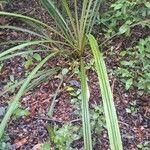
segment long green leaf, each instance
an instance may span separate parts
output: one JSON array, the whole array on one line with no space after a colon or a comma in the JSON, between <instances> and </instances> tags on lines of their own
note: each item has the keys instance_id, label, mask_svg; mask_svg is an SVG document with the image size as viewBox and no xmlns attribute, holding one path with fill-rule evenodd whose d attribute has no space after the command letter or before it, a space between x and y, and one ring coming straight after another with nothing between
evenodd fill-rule
<instances>
[{"instance_id":1,"label":"long green leaf","mask_svg":"<svg viewBox=\"0 0 150 150\"><path fill-rule=\"evenodd\" d=\"M96 17L98 13L100 6L102 2L102 0L95 0L94 5L91 10L89 17L89 18L86 29L86 34L90 34L92 30L93 26L95 22Z\"/></svg>"},{"instance_id":2,"label":"long green leaf","mask_svg":"<svg viewBox=\"0 0 150 150\"><path fill-rule=\"evenodd\" d=\"M43 22L38 20L31 17L26 16L21 14L12 13L0 11L0 16L5 16L16 17L22 19L28 20L43 26L48 28L48 29L61 36L62 36L60 33L50 26L48 24L44 23Z\"/></svg>"},{"instance_id":3,"label":"long green leaf","mask_svg":"<svg viewBox=\"0 0 150 150\"><path fill-rule=\"evenodd\" d=\"M63 0L62 2L65 9L67 13L71 23L76 39L77 37L77 32L75 23L70 9L68 5L68 4L67 0Z\"/></svg>"},{"instance_id":4,"label":"long green leaf","mask_svg":"<svg viewBox=\"0 0 150 150\"><path fill-rule=\"evenodd\" d=\"M34 41L21 44L13 47L9 49L4 51L5 52L0 53L0 58L5 56L6 55L11 53L17 50L19 50L26 47L33 45L36 45L42 43L47 43L50 41L44 40L40 41Z\"/></svg>"},{"instance_id":5,"label":"long green leaf","mask_svg":"<svg viewBox=\"0 0 150 150\"><path fill-rule=\"evenodd\" d=\"M81 18L80 18L80 33L82 30L84 25L84 20L86 15L86 11L87 11L88 3L89 3L89 0L83 0L83 3L82 3L82 12L81 12ZM91 0L90 1L91 1Z\"/></svg>"},{"instance_id":6,"label":"long green leaf","mask_svg":"<svg viewBox=\"0 0 150 150\"><path fill-rule=\"evenodd\" d=\"M16 108L17 105L18 107L19 101L20 99L23 94L24 94L25 90L30 82L34 77L34 76L37 72L50 58L54 56L57 52L56 52L54 53L53 53L49 55L38 64L29 75L26 80L21 87L17 94L12 102L9 106L7 111L0 125L0 139L1 139L4 132L5 126L6 128L7 123L9 120L11 116Z\"/></svg>"},{"instance_id":7,"label":"long green leaf","mask_svg":"<svg viewBox=\"0 0 150 150\"><path fill-rule=\"evenodd\" d=\"M94 55L95 65L98 76L100 88L103 102L105 115L106 119L107 126L110 143L110 146L112 150L123 150L122 144L119 127L118 124L117 116L115 106L113 100L113 96L111 90L107 73L106 68L106 67L102 54L99 49L98 44L94 37L91 35L88 36L88 37L93 54Z\"/></svg>"},{"instance_id":8,"label":"long green leaf","mask_svg":"<svg viewBox=\"0 0 150 150\"><path fill-rule=\"evenodd\" d=\"M51 69L40 71L35 75L33 80L28 86L26 90L25 90L26 92L32 89L37 86L42 82L47 81L50 77L58 72L59 69L60 71L60 68L53 68L55 69ZM6 93L19 87L24 83L26 79L22 79L24 80L19 81L16 83L15 83L12 85L6 88L4 88L4 89L0 94L0 96L2 96Z\"/></svg>"},{"instance_id":9,"label":"long green leaf","mask_svg":"<svg viewBox=\"0 0 150 150\"><path fill-rule=\"evenodd\" d=\"M29 50L31 51L27 50L29 51L17 52L13 54L8 55L0 58L0 61L4 61L4 60L12 58L12 57L25 55L25 56L29 54L31 54L35 52L47 52L50 50Z\"/></svg>"},{"instance_id":10,"label":"long green leaf","mask_svg":"<svg viewBox=\"0 0 150 150\"><path fill-rule=\"evenodd\" d=\"M75 16L76 26L77 30L76 28L77 32L78 37L79 37L78 33L79 35L79 22L78 11L77 0L74 0L74 6Z\"/></svg>"},{"instance_id":11,"label":"long green leaf","mask_svg":"<svg viewBox=\"0 0 150 150\"><path fill-rule=\"evenodd\" d=\"M81 58L80 67L80 72L81 84L81 88L82 104L82 121L84 141L84 149L87 150L92 150L92 145L91 132L90 121L89 106L89 91L87 81L86 73L83 60Z\"/></svg>"},{"instance_id":12,"label":"long green leaf","mask_svg":"<svg viewBox=\"0 0 150 150\"><path fill-rule=\"evenodd\" d=\"M55 43L60 44L67 44L62 42L51 40L50 39L48 40L34 41L29 42L18 45L13 47L9 49L4 51L5 52L0 53L0 58L5 56L6 55L7 55L13 52L21 49L32 45L36 45L44 43L53 43L57 44Z\"/></svg>"},{"instance_id":13,"label":"long green leaf","mask_svg":"<svg viewBox=\"0 0 150 150\"><path fill-rule=\"evenodd\" d=\"M28 40L11 40L13 41L8 41L2 42L1 41L0 46L5 45L14 44L12 45L16 44L15 45L19 43L26 43L31 41Z\"/></svg>"},{"instance_id":14,"label":"long green leaf","mask_svg":"<svg viewBox=\"0 0 150 150\"><path fill-rule=\"evenodd\" d=\"M19 27L14 26L10 26L6 25L4 26L0 26L0 29L9 29L19 31L30 34L36 36L37 36L43 39L50 39L40 34L27 29Z\"/></svg>"},{"instance_id":15,"label":"long green leaf","mask_svg":"<svg viewBox=\"0 0 150 150\"><path fill-rule=\"evenodd\" d=\"M41 84L41 83L46 81L50 79L52 76L58 72L59 69L60 71L60 68L56 67L58 68L49 69L45 71L41 71L38 75L39 76L34 77L36 78L34 79L33 80L28 86L25 91L26 92L36 87Z\"/></svg>"},{"instance_id":16,"label":"long green leaf","mask_svg":"<svg viewBox=\"0 0 150 150\"><path fill-rule=\"evenodd\" d=\"M83 27L82 31L85 32L86 27L88 19L91 15L91 8L93 1L94 0L90 0L88 4L88 6L86 10L86 12L83 23ZM94 10L94 9L93 8L93 10Z\"/></svg>"},{"instance_id":17,"label":"long green leaf","mask_svg":"<svg viewBox=\"0 0 150 150\"><path fill-rule=\"evenodd\" d=\"M82 10L80 19L79 24L79 31L78 36L79 50L82 51L83 51L84 47L84 45L85 33L83 29L84 27L84 21L86 14L87 9L89 1L90 0L83 0L82 5Z\"/></svg>"},{"instance_id":18,"label":"long green leaf","mask_svg":"<svg viewBox=\"0 0 150 150\"><path fill-rule=\"evenodd\" d=\"M22 19L21 20L31 27L33 30L41 34L42 35L43 35L48 38L52 36L50 34L53 32L51 31L50 31L43 27L40 27L42 26L38 24L33 22L33 21Z\"/></svg>"},{"instance_id":19,"label":"long green leaf","mask_svg":"<svg viewBox=\"0 0 150 150\"><path fill-rule=\"evenodd\" d=\"M49 30L55 33L61 37L65 40L73 47L74 47L74 46L70 40L71 39L67 38L58 31L47 24L39 20L35 19L31 17L20 14L6 12L0 11L0 16L7 16L19 18L26 22L28 22L30 24L34 23L32 24L38 24L42 26L47 28ZM43 32L41 33L44 34L46 36Z\"/></svg>"},{"instance_id":20,"label":"long green leaf","mask_svg":"<svg viewBox=\"0 0 150 150\"><path fill-rule=\"evenodd\" d=\"M73 36L72 33L65 20L59 11L55 6L56 5L54 5L52 0L41 0L41 1L44 6L48 11L50 15L51 15L57 24L62 33L64 34L66 38L72 41L73 40Z\"/></svg>"}]
</instances>

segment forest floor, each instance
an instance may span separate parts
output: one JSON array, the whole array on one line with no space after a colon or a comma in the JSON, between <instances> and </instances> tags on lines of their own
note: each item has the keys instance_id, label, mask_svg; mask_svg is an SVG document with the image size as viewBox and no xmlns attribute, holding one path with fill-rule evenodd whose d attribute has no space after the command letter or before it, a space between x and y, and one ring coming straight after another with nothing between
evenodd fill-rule
<instances>
[{"instance_id":1,"label":"forest floor","mask_svg":"<svg viewBox=\"0 0 150 150\"><path fill-rule=\"evenodd\" d=\"M66 75L58 97L57 96L58 102L55 108L53 117L51 118L47 117L47 112L51 103L52 99L52 95L56 90L60 81L56 78L52 79L51 78L34 89L28 92L22 97L21 102L22 108L29 110L30 115L17 118L10 121L6 131L7 136L8 134L7 144L10 143L10 149L31 150L35 150L41 144L49 139L46 127L47 124L57 125L61 126L61 125L66 123L70 123L81 126L81 119L73 113L78 109L71 102L72 97L65 87L73 87L77 91L80 86L79 79L78 75L74 75L71 73ZM138 96L136 88L126 91L120 79L110 74L109 76L112 89L114 96L114 101L116 106L122 138L123 140L124 150L138 150L137 145L146 141L150 141L150 121L148 117L150 114L149 105L150 95L146 94ZM20 1L21 0L16 0L3 7L3 11L15 12L19 12L29 16L33 16L46 22L49 22L49 24L53 24L47 13L41 7L38 3L32 0ZM5 85L10 82L9 77L13 76L15 80L22 79L27 71L32 69L37 63L36 61L29 69L25 69L24 64L24 59L20 57L16 57L4 62L4 65L0 75L0 90L2 90ZM119 38L114 38L111 44L114 45L115 49L116 49L115 53L119 53L121 49L122 49L131 45L134 39L139 39L142 37L146 37L150 32L140 28L135 28L131 38L129 39L123 37ZM92 69L89 69L88 73L91 96L90 99L90 106L92 110L95 105L101 105L101 97L99 92L98 85L97 77L95 73ZM28 34L24 34L20 32L5 30L0 30L0 41L4 42L5 41L15 40L32 39ZM94 149L96 150L98 149L107 150L109 149L108 142L107 131L103 128L99 135L93 133L93 137L96 139ZM106 46L102 48L105 55L108 68L110 71L118 65L119 58L117 55L112 57L109 53L108 47ZM44 67L47 68L52 68L61 64L65 68L69 68L70 64L63 58L57 57L49 61ZM13 94L11 92L0 97L0 109L1 110L6 109L8 100L12 98L14 93L18 91L16 90ZM19 25L23 23L15 19L8 19L5 17L0 17L0 24L11 24ZM126 112L126 108L129 108L132 102L136 102L135 111L134 116ZM79 149L83 149L83 142L82 138L72 143L73 147ZM95 33L100 29L98 27L94 32L97 36L99 34ZM2 118L3 115L0 110L0 118ZM1 46L0 51L6 48ZM89 58L91 54L87 54L87 58ZM99 42L101 39L99 36Z\"/></svg>"}]
</instances>

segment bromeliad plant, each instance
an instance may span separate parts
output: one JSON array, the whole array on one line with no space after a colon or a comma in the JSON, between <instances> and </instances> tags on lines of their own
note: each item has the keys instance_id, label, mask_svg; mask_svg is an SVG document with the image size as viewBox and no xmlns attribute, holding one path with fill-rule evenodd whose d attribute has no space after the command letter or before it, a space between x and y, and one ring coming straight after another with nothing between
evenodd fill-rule
<instances>
[{"instance_id":1,"label":"bromeliad plant","mask_svg":"<svg viewBox=\"0 0 150 150\"><path fill-rule=\"evenodd\" d=\"M35 45L45 46L49 48L49 52L45 58L37 65L23 82L21 87L12 102L9 106L7 112L4 117L0 125L0 139L2 136L5 128L11 116L15 110L18 106L22 95L27 91L29 85L32 85L33 80L37 75L38 72L47 61L56 55L60 55L68 58L73 57L77 59L80 63L80 71L82 94L82 118L83 124L84 146L86 150L92 150L92 144L90 124L89 111L89 92L86 77L85 63L83 57L84 52L86 49L85 47L89 40L95 61L95 65L98 76L103 102L106 119L107 127L110 141L110 145L112 150L122 150L121 138L120 135L115 108L109 82L107 75L106 68L102 55L99 50L98 45L96 41L92 35L90 35L95 21L96 15L100 7L101 0L83 0L81 9L81 13L79 16L78 5L78 1L74 0L74 15L72 12L67 1L68 0L62 0L62 5L66 13L66 17L64 17L60 11L56 7L52 0L39 0L47 10L51 16L55 21L57 28L54 28L48 24L45 23L33 18L19 14L13 13L4 12L0 12L0 16L5 16L14 17L21 20L26 22L29 25L35 29L32 32L31 30L19 27L6 25L4 26L0 26L1 29L10 29L18 31L25 32L32 35L37 36L38 40L28 41L16 41L18 45L4 51L0 53L0 61L6 60L15 56L20 55L27 54L31 51L22 51L20 50L30 46ZM45 72L40 71L44 74ZM50 72L52 74L51 69Z\"/></svg>"}]
</instances>

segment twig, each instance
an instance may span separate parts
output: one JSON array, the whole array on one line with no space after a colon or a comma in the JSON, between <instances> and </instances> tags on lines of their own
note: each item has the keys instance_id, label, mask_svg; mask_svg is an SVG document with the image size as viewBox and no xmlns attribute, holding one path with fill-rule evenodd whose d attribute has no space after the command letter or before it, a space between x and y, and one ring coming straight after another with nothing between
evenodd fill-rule
<instances>
[{"instance_id":1,"label":"twig","mask_svg":"<svg viewBox=\"0 0 150 150\"><path fill-rule=\"evenodd\" d=\"M119 123L125 125L129 127L129 124L125 123L121 121L118 121Z\"/></svg>"},{"instance_id":2,"label":"twig","mask_svg":"<svg viewBox=\"0 0 150 150\"><path fill-rule=\"evenodd\" d=\"M58 120L46 117L36 117L36 116L33 118L37 119L46 120L51 122L62 123L64 122L59 120Z\"/></svg>"},{"instance_id":3,"label":"twig","mask_svg":"<svg viewBox=\"0 0 150 150\"><path fill-rule=\"evenodd\" d=\"M62 75L61 80L55 93L50 107L48 112L48 116L51 117L53 116L54 109L57 101L56 100L57 96L59 93L61 86L63 82L63 78L64 79Z\"/></svg>"},{"instance_id":4,"label":"twig","mask_svg":"<svg viewBox=\"0 0 150 150\"><path fill-rule=\"evenodd\" d=\"M4 9L2 3L0 3L0 10L2 11Z\"/></svg>"},{"instance_id":5,"label":"twig","mask_svg":"<svg viewBox=\"0 0 150 150\"><path fill-rule=\"evenodd\" d=\"M71 120L70 123L81 122L83 120L79 119L73 119L75 120Z\"/></svg>"},{"instance_id":6,"label":"twig","mask_svg":"<svg viewBox=\"0 0 150 150\"><path fill-rule=\"evenodd\" d=\"M69 121L62 121L51 118L45 117L36 117L36 116L33 118L37 119L46 120L52 122L63 124L68 122L71 123L80 122L82 120L80 119L76 119Z\"/></svg>"},{"instance_id":7,"label":"twig","mask_svg":"<svg viewBox=\"0 0 150 150\"><path fill-rule=\"evenodd\" d=\"M114 88L116 80L116 78L114 78L112 83L111 90L112 88L112 93L114 93Z\"/></svg>"}]
</instances>

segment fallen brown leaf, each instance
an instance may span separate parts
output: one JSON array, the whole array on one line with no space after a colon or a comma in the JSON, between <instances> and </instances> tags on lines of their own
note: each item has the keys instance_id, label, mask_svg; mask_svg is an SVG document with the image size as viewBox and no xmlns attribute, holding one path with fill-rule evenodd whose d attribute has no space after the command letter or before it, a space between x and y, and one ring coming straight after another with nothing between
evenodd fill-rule
<instances>
[{"instance_id":1,"label":"fallen brown leaf","mask_svg":"<svg viewBox=\"0 0 150 150\"><path fill-rule=\"evenodd\" d=\"M22 146L26 143L27 143L27 138L24 138L20 140L13 144L17 147L15 148L20 148Z\"/></svg>"},{"instance_id":2,"label":"fallen brown leaf","mask_svg":"<svg viewBox=\"0 0 150 150\"><path fill-rule=\"evenodd\" d=\"M0 17L0 25L3 25L7 23L7 21L5 17Z\"/></svg>"},{"instance_id":3,"label":"fallen brown leaf","mask_svg":"<svg viewBox=\"0 0 150 150\"><path fill-rule=\"evenodd\" d=\"M40 150L43 144L37 144L30 150Z\"/></svg>"}]
</instances>

